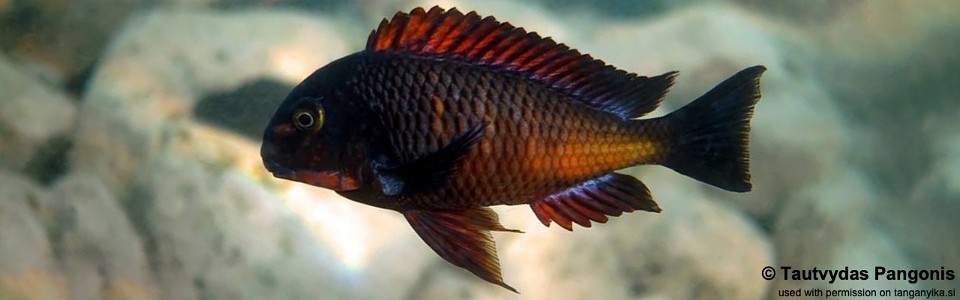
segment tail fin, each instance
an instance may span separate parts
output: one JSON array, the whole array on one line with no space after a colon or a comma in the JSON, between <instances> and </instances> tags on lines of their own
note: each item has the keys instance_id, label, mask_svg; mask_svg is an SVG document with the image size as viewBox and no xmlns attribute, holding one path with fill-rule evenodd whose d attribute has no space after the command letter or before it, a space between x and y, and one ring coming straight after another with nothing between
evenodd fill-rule
<instances>
[{"instance_id":1,"label":"tail fin","mask_svg":"<svg viewBox=\"0 0 960 300\"><path fill-rule=\"evenodd\" d=\"M749 167L748 137L753 109L760 97L759 82L760 75L767 69L762 66L753 66L739 72L721 83L695 101L663 118L674 131L674 144L663 165L690 177L729 191L744 192L751 190Z\"/></svg>"}]
</instances>

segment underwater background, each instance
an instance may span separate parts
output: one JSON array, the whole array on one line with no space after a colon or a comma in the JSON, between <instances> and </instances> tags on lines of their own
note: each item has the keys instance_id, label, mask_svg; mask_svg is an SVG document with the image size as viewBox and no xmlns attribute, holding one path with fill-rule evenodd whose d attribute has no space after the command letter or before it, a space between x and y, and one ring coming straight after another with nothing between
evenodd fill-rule
<instances>
[{"instance_id":1,"label":"underwater background","mask_svg":"<svg viewBox=\"0 0 960 300\"><path fill-rule=\"evenodd\" d=\"M0 299L775 299L780 291L798 289L958 289L960 280L874 279L874 268L960 271L960 7L958 1L662 1L188 0L0 0ZM263 168L258 150L263 126L289 90L317 67L362 48L371 29L396 12L436 5L476 11L545 35L627 71L651 76L679 69L678 82L653 117L679 108L738 70L760 63L768 68L761 81L763 96L755 111L750 146L754 191L743 194L725 192L655 165L622 170L645 181L663 210L660 214L634 212L586 230L542 226L527 206L494 206L504 225L527 233L495 233L504 279L521 291L519 296L446 263L421 241L400 214L356 203L323 189L273 178ZM865 269L871 274L868 280L784 280L781 266L797 269ZM773 281L760 276L767 265L779 272Z\"/></svg>"}]
</instances>

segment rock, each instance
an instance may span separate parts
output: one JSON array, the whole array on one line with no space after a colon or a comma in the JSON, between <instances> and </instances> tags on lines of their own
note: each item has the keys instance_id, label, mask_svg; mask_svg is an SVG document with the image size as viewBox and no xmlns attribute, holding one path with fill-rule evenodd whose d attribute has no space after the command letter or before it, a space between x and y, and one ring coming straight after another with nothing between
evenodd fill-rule
<instances>
[{"instance_id":1,"label":"rock","mask_svg":"<svg viewBox=\"0 0 960 300\"><path fill-rule=\"evenodd\" d=\"M767 238L742 214L693 188L694 182L674 181L666 170L649 170L640 176L652 189L664 212L657 214L642 212L629 213L593 228L576 228L571 233L557 227L545 228L526 206L499 207L504 226L524 230L524 234L495 233L505 281L519 290L523 298L540 299L582 299L587 298L610 299L651 298L720 299L764 299L770 284L758 275L762 267L773 264L773 249ZM413 298L501 299L513 293L484 282L463 271L444 264L425 274Z\"/></svg>"},{"instance_id":2,"label":"rock","mask_svg":"<svg viewBox=\"0 0 960 300\"><path fill-rule=\"evenodd\" d=\"M228 13L155 10L137 17L117 36L91 80L89 91L84 95L83 115L76 144L71 156L76 169L103 178L111 190L117 192L128 186L143 158L153 157L189 118L197 101L206 94L234 89L247 82L263 78L271 78L295 84L318 67L347 53L346 45L332 22L313 16L291 12L247 11Z\"/></svg>"},{"instance_id":3,"label":"rock","mask_svg":"<svg viewBox=\"0 0 960 300\"><path fill-rule=\"evenodd\" d=\"M846 17L846 13L855 10L865 9L863 4L868 4L869 1L822 2L812 3L805 3L783 2L778 3L754 0L735 0L736 3L774 18L795 22L810 26L829 22Z\"/></svg>"},{"instance_id":4,"label":"rock","mask_svg":"<svg viewBox=\"0 0 960 300\"><path fill-rule=\"evenodd\" d=\"M4 91L4 99L0 103L0 142L0 167L9 170L39 174L38 168L51 159L49 154L58 152L62 146L56 142L71 135L76 122L76 108L74 103L60 91L24 74L23 68L7 60L4 56L0 55L0 90Z\"/></svg>"},{"instance_id":5,"label":"rock","mask_svg":"<svg viewBox=\"0 0 960 300\"><path fill-rule=\"evenodd\" d=\"M391 17L397 11L409 12L413 8L419 6L428 9L433 6L438 5L443 8L449 9L455 7L463 13L475 11L481 16L493 16L501 22L508 22L518 27L522 27L529 32L536 32L544 37L550 37L561 43L578 43L579 37L568 23L575 22L580 26L590 27L594 22L590 19L579 17L575 20L558 18L544 9L542 5L532 2L512 1L502 0L480 1L446 0L439 4L434 1L413 0L408 6L397 8L394 12L387 11L383 17Z\"/></svg>"},{"instance_id":6,"label":"rock","mask_svg":"<svg viewBox=\"0 0 960 300\"><path fill-rule=\"evenodd\" d=\"M65 299L68 294L68 287L64 276L59 272L51 244L40 220L35 217L31 208L48 195L28 179L0 170L0 295L6 299Z\"/></svg>"},{"instance_id":7,"label":"rock","mask_svg":"<svg viewBox=\"0 0 960 300\"><path fill-rule=\"evenodd\" d=\"M780 266L788 266L799 269L842 269L846 267L853 269L866 269L872 277L875 266L910 269L912 262L891 239L885 231L872 225L874 207L883 201L882 197L871 192L876 190L862 174L853 168L844 168L823 178L819 183L809 186L786 202L774 228L773 234L778 251ZM778 271L778 280L774 281L774 290L805 288L879 288L884 286L883 281L851 281L831 284L827 281L817 280L796 281L782 280Z\"/></svg>"},{"instance_id":8,"label":"rock","mask_svg":"<svg viewBox=\"0 0 960 300\"><path fill-rule=\"evenodd\" d=\"M0 18L0 26L6 30L0 31L0 44L13 55L28 62L34 67L47 75L55 82L67 82L81 75L93 65L113 33L126 19L129 14L146 1L98 0L73 3L68 1L50 0L16 1L7 8L12 18Z\"/></svg>"},{"instance_id":9,"label":"rock","mask_svg":"<svg viewBox=\"0 0 960 300\"><path fill-rule=\"evenodd\" d=\"M390 290L389 295L403 295L417 278L432 252L413 246L418 239L397 214L361 206L333 195L295 188L284 197L265 189L247 175L234 171L226 170L219 174L211 173L201 165L192 164L173 157L165 157L145 168L150 171L139 177L134 210L143 211L140 228L144 228L153 248L152 257L160 284L163 298L188 298L203 297L226 298L244 297L263 298L345 298L366 297L385 298L371 293L377 290Z\"/></svg>"},{"instance_id":10,"label":"rock","mask_svg":"<svg viewBox=\"0 0 960 300\"><path fill-rule=\"evenodd\" d=\"M622 1L586 2L574 0L563 0L559 1L553 0L551 1L540 1L547 7L556 10L558 15L564 15L582 13L586 11L596 15L597 18L636 19L650 18L666 14L673 10L689 6L699 2L686 0L676 1Z\"/></svg>"},{"instance_id":11,"label":"rock","mask_svg":"<svg viewBox=\"0 0 960 300\"><path fill-rule=\"evenodd\" d=\"M162 298L236 298L242 296L256 298L297 298L307 295L329 295L334 298L342 297L342 289L335 286L335 274L323 272L323 266L335 264L333 258L315 245L302 233L290 231L298 225L281 213L280 200L269 194L253 182L230 172L219 174L208 173L203 166L171 157L160 157L157 163L144 167L150 172L144 173L135 181L138 187L131 200L131 209L140 212L137 227L143 228L151 246L152 263L160 285Z\"/></svg>"},{"instance_id":12,"label":"rock","mask_svg":"<svg viewBox=\"0 0 960 300\"><path fill-rule=\"evenodd\" d=\"M620 263L615 263L628 280L631 297L643 295L673 299L685 298L708 299L759 299L766 298L770 284L757 275L764 266L772 265L774 261L774 248L771 242L759 229L754 222L739 211L697 189L698 183L688 179L677 181L675 177L681 176L663 168L649 169L638 175L650 188L663 210L660 214L634 216L628 215L629 221L610 224L616 227L616 247Z\"/></svg>"},{"instance_id":13,"label":"rock","mask_svg":"<svg viewBox=\"0 0 960 300\"><path fill-rule=\"evenodd\" d=\"M72 298L85 299L118 297L122 299L158 299L158 292L154 283L143 247L144 243L137 234L118 201L98 179L74 173L66 176L54 186L47 202L40 205L58 213L52 219L54 234L58 239L58 253L64 273L67 274Z\"/></svg>"},{"instance_id":14,"label":"rock","mask_svg":"<svg viewBox=\"0 0 960 300\"><path fill-rule=\"evenodd\" d=\"M940 162L935 164L935 168L932 172L930 179L941 181L944 195L960 195L960 173L954 172L956 170L960 170L960 135L946 136L936 145L937 155L940 159ZM945 197L941 200L947 201L951 205L960 205L960 197Z\"/></svg>"},{"instance_id":15,"label":"rock","mask_svg":"<svg viewBox=\"0 0 960 300\"><path fill-rule=\"evenodd\" d=\"M941 266L954 266L960 263L960 238L954 233L960 226L960 221L955 217L960 208L960 176L957 171L960 166L960 135L941 135L933 145L935 161L925 175L919 175L918 182L904 199L887 197L887 201L876 206L878 226L888 232L891 239L908 254L914 265L927 269L937 269ZM929 281L924 283L925 287L947 289L951 288L946 281Z\"/></svg>"}]
</instances>

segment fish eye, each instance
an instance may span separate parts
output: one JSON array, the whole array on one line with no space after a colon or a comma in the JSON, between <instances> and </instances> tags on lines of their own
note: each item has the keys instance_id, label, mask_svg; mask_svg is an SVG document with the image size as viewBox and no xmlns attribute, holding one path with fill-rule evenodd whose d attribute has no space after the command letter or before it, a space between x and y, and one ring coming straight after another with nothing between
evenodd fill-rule
<instances>
[{"instance_id":1,"label":"fish eye","mask_svg":"<svg viewBox=\"0 0 960 300\"><path fill-rule=\"evenodd\" d=\"M315 129L322 125L323 119L323 114L322 110L315 111L301 110L295 113L293 118L293 122L296 127L301 130L308 130Z\"/></svg>"}]
</instances>

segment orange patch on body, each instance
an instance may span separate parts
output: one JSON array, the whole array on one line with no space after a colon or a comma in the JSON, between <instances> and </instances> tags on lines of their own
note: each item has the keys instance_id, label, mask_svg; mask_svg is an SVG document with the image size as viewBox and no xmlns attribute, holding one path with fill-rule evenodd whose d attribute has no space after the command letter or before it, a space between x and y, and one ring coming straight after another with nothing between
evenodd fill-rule
<instances>
[{"instance_id":1,"label":"orange patch on body","mask_svg":"<svg viewBox=\"0 0 960 300\"><path fill-rule=\"evenodd\" d=\"M432 101L434 112L432 115L431 124L432 129L437 133L442 133L444 129L443 123L442 119L445 111L445 108L443 100L440 96L436 95L432 96Z\"/></svg>"}]
</instances>

